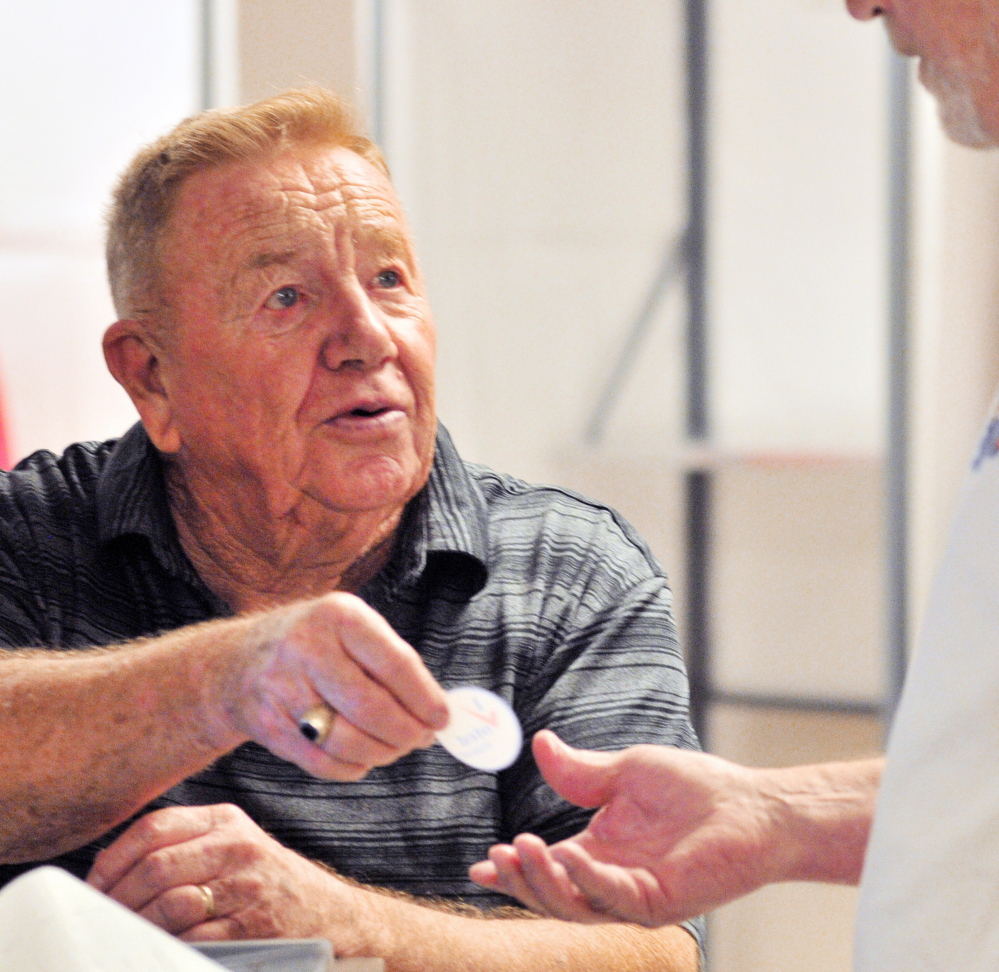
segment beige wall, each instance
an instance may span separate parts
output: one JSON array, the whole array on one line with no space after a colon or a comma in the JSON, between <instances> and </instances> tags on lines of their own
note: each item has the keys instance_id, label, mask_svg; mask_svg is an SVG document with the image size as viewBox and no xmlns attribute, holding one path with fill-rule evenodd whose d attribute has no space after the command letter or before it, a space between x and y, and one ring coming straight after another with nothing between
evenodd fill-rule
<instances>
[{"instance_id":1,"label":"beige wall","mask_svg":"<svg viewBox=\"0 0 999 972\"><path fill-rule=\"evenodd\" d=\"M311 83L326 86L355 101L361 98L359 83L359 54L356 33L357 4L350 0L237 0L236 24L239 68L239 101L255 101L287 88Z\"/></svg>"}]
</instances>

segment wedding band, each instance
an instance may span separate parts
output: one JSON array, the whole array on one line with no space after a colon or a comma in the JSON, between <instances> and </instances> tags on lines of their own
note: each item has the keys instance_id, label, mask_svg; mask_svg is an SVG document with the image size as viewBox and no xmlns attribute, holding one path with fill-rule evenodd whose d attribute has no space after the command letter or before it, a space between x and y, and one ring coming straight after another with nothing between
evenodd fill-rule
<instances>
[{"instance_id":1,"label":"wedding band","mask_svg":"<svg viewBox=\"0 0 999 972\"><path fill-rule=\"evenodd\" d=\"M216 903L214 893L208 885L195 885L196 890L201 894L203 901L206 914L203 920L208 921L212 920L217 914Z\"/></svg>"},{"instance_id":2,"label":"wedding band","mask_svg":"<svg viewBox=\"0 0 999 972\"><path fill-rule=\"evenodd\" d=\"M318 746L323 746L330 732L335 712L324 704L319 704L310 708L301 718L298 723L300 731L306 739Z\"/></svg>"}]
</instances>

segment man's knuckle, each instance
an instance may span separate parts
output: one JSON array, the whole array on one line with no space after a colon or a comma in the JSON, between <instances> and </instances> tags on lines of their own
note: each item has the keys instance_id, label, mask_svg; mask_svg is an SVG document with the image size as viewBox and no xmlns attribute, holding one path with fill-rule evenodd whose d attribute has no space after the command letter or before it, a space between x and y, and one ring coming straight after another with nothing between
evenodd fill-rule
<instances>
[{"instance_id":1,"label":"man's knuckle","mask_svg":"<svg viewBox=\"0 0 999 972\"><path fill-rule=\"evenodd\" d=\"M357 614L354 596L344 592L331 592L315 602L308 615L310 623L342 625L350 625Z\"/></svg>"},{"instance_id":2,"label":"man's knuckle","mask_svg":"<svg viewBox=\"0 0 999 972\"><path fill-rule=\"evenodd\" d=\"M267 859L268 855L266 848L259 840L254 840L246 839L240 843L238 850L240 858L243 864L250 867L258 867Z\"/></svg>"},{"instance_id":3,"label":"man's knuckle","mask_svg":"<svg viewBox=\"0 0 999 972\"><path fill-rule=\"evenodd\" d=\"M167 832L169 828L168 821L161 813L152 813L144 816L132 826L132 837L143 845L149 845L157 843Z\"/></svg>"},{"instance_id":4,"label":"man's knuckle","mask_svg":"<svg viewBox=\"0 0 999 972\"><path fill-rule=\"evenodd\" d=\"M209 811L211 822L216 825L223 825L235 823L241 823L250 819L241 808L231 803L223 803L210 806Z\"/></svg>"},{"instance_id":5,"label":"man's knuckle","mask_svg":"<svg viewBox=\"0 0 999 972\"><path fill-rule=\"evenodd\" d=\"M155 851L147 855L139 866L139 874L144 883L157 887L163 886L169 883L172 878L174 870L174 864L171 854L165 851Z\"/></svg>"}]
</instances>

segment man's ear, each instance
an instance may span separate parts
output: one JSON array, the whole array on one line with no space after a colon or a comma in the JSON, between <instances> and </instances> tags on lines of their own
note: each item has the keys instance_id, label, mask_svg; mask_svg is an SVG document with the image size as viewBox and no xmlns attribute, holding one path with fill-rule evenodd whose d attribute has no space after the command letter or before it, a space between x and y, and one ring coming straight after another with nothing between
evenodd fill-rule
<instances>
[{"instance_id":1,"label":"man's ear","mask_svg":"<svg viewBox=\"0 0 999 972\"><path fill-rule=\"evenodd\" d=\"M147 328L139 321L126 319L117 321L108 328L103 337L103 350L106 363L115 380L125 389L138 411L144 426L152 442L161 453L177 453L182 443L174 419L173 403L161 377L161 363L159 353L150 341Z\"/></svg>"}]
</instances>

